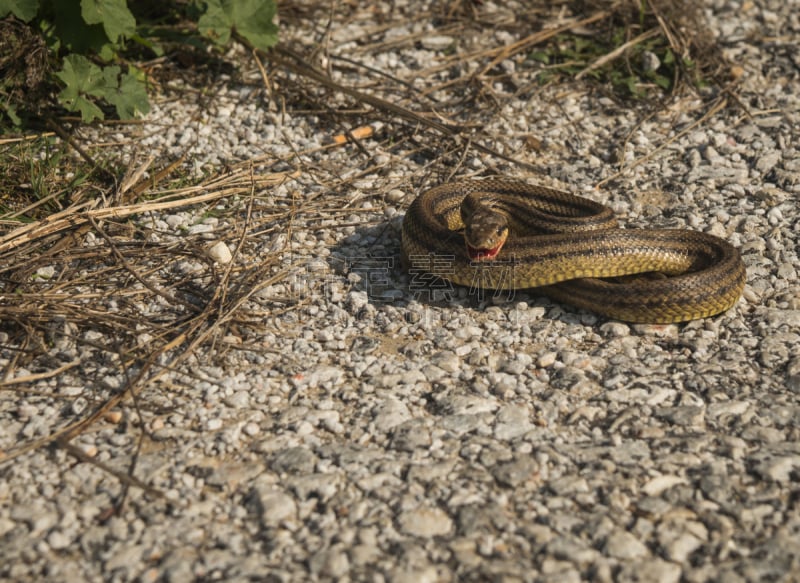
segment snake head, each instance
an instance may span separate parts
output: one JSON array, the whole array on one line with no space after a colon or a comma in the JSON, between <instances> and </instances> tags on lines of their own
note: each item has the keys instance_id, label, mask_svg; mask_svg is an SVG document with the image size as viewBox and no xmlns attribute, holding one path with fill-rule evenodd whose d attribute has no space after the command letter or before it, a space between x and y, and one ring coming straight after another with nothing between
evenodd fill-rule
<instances>
[{"instance_id":1,"label":"snake head","mask_svg":"<svg viewBox=\"0 0 800 583\"><path fill-rule=\"evenodd\" d=\"M488 206L481 206L464 219L465 229L464 233L468 257L473 261L490 261L496 259L509 235L509 228L507 216L499 211Z\"/></svg>"}]
</instances>

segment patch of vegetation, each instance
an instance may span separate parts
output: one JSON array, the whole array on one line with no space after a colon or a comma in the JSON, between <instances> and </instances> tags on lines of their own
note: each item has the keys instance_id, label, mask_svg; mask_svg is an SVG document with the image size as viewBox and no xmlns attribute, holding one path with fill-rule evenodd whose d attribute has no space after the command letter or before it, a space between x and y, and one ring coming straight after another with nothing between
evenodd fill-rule
<instances>
[{"instance_id":1,"label":"patch of vegetation","mask_svg":"<svg viewBox=\"0 0 800 583\"><path fill-rule=\"evenodd\" d=\"M543 84L566 78L589 78L606 85L619 97L641 99L664 93L669 94L686 85L699 89L720 82L723 59L716 50L712 50L704 43L708 35L701 30L703 19L696 4L681 0L632 0L612 3L594 2L574 2L572 7L575 14L586 14L592 11L606 11L608 15L585 29L565 32L556 36L547 46L537 48L528 55L529 60L541 66L540 80Z\"/></svg>"},{"instance_id":2,"label":"patch of vegetation","mask_svg":"<svg viewBox=\"0 0 800 583\"><path fill-rule=\"evenodd\" d=\"M84 123L105 118L110 109L122 120L149 111L146 75L133 58L141 55L162 56L165 42L197 47L211 43L219 47L227 46L235 33L255 47L263 50L277 43L277 27L273 22L276 12L276 0L187 0L158 4L152 0L134 3L136 8L129 7L125 0L0 0L0 115L5 117L17 128L27 125L26 121L39 117L42 111L55 103L68 111L79 113Z\"/></svg>"},{"instance_id":3,"label":"patch of vegetation","mask_svg":"<svg viewBox=\"0 0 800 583\"><path fill-rule=\"evenodd\" d=\"M65 205L78 203L86 192L82 188L93 170L84 161L68 156L68 145L51 135L41 135L26 139L16 140L0 146L0 157L4 161L0 178L0 217L2 221L12 226L42 218L53 212L64 210Z\"/></svg>"}]
</instances>

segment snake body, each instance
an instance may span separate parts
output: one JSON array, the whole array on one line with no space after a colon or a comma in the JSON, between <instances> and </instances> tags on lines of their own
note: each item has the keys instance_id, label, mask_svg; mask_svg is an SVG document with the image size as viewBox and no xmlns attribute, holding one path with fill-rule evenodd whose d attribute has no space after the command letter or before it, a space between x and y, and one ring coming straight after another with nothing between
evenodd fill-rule
<instances>
[{"instance_id":1,"label":"snake body","mask_svg":"<svg viewBox=\"0 0 800 583\"><path fill-rule=\"evenodd\" d=\"M686 230L618 229L611 208L564 191L509 179L485 179L446 183L423 192L409 207L402 226L402 262L412 274L424 273L459 285L498 290L516 290L541 287L549 297L610 317L631 322L661 323L680 322L712 316L733 307L743 291L746 273L738 250L724 240L709 234ZM465 232L471 237L485 233L489 239L497 230L497 214L507 221L510 235L501 245L465 243ZM462 212L469 223L471 217L484 224L464 224Z\"/></svg>"}]
</instances>

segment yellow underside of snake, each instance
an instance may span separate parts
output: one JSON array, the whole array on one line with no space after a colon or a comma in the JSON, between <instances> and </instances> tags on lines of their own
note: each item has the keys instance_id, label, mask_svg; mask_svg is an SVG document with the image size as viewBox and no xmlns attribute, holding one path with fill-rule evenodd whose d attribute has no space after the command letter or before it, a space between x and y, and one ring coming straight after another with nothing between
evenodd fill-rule
<instances>
[{"instance_id":1,"label":"yellow underside of snake","mask_svg":"<svg viewBox=\"0 0 800 583\"><path fill-rule=\"evenodd\" d=\"M417 280L431 283L431 277L476 289L517 290L542 287L547 296L613 318L631 322L654 323L680 322L712 316L731 308L741 295L747 275L738 250L722 239L709 234L687 230L619 229L610 208L561 190L508 179L485 179L446 183L422 193L407 210L402 229L402 260L410 275L426 274Z\"/></svg>"}]
</instances>

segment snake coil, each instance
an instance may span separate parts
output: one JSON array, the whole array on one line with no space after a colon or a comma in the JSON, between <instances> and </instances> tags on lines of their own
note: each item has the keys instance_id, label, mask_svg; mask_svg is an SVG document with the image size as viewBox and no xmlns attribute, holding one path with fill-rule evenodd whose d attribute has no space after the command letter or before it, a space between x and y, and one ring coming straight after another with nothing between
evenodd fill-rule
<instances>
[{"instance_id":1,"label":"snake coil","mask_svg":"<svg viewBox=\"0 0 800 583\"><path fill-rule=\"evenodd\" d=\"M619 229L610 208L564 191L509 179L485 179L446 183L422 193L409 207L402 226L402 260L408 270L424 272L459 285L491 289L512 290L543 287L542 292L558 300L614 318L631 322L664 323L679 322L708 317L726 311L738 301L744 287L746 272L738 250L724 240L709 234L687 230ZM476 198L508 220L510 236L490 253L483 250L476 255L474 245L465 244L461 204L468 195L474 207ZM480 225L469 225L471 233L482 231Z\"/></svg>"}]
</instances>

